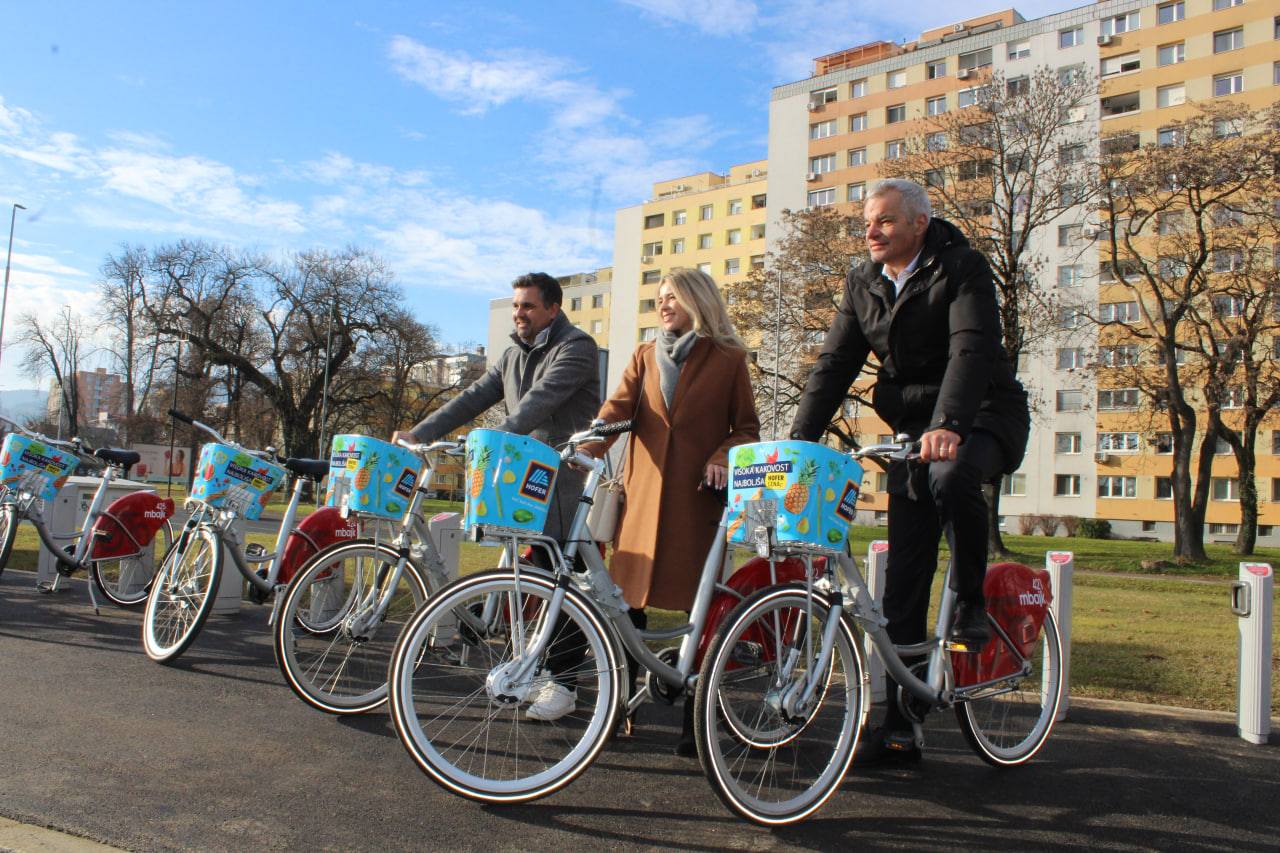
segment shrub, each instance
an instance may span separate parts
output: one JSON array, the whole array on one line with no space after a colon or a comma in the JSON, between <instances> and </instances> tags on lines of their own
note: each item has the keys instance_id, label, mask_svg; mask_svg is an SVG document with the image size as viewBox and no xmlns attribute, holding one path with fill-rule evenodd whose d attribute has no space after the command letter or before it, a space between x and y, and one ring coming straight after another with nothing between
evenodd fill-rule
<instances>
[{"instance_id":1,"label":"shrub","mask_svg":"<svg viewBox=\"0 0 1280 853\"><path fill-rule=\"evenodd\" d=\"M1024 536L1033 534L1037 526L1036 516L1025 514L1018 517L1018 525L1019 533Z\"/></svg>"},{"instance_id":2,"label":"shrub","mask_svg":"<svg viewBox=\"0 0 1280 853\"><path fill-rule=\"evenodd\" d=\"M1111 538L1111 526L1108 520L1102 519L1078 518L1077 523L1078 535L1080 538L1099 539L1107 539Z\"/></svg>"},{"instance_id":3,"label":"shrub","mask_svg":"<svg viewBox=\"0 0 1280 853\"><path fill-rule=\"evenodd\" d=\"M1080 518L1075 516L1063 516L1059 519L1067 537L1077 537L1079 533Z\"/></svg>"}]
</instances>

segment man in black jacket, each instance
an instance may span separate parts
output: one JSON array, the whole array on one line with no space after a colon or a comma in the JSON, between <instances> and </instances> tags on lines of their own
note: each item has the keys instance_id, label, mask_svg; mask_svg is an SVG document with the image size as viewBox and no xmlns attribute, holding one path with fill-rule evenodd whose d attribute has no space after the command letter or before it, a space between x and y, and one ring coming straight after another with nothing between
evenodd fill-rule
<instances>
[{"instance_id":1,"label":"man in black jacket","mask_svg":"<svg viewBox=\"0 0 1280 853\"><path fill-rule=\"evenodd\" d=\"M952 556L952 586L958 600L950 639L973 648L989 639L983 590L987 551L987 510L982 484L1017 469L1023 457L1029 429L1028 397L1016 378L1003 348L997 295L988 262L951 223L932 217L927 191L909 180L883 180L872 189L864 208L869 261L849 271L841 303L804 392L791 432L792 438L815 441L821 437L849 387L872 353L879 364L871 402L878 415L897 433L906 433L920 440L920 462L897 464L889 471L888 561L883 604L890 638L899 646L925 640L929 598L941 536L946 535ZM888 711L879 737L873 732L859 746L859 760L918 759L921 751L911 722L900 710L892 683Z\"/></svg>"}]
</instances>

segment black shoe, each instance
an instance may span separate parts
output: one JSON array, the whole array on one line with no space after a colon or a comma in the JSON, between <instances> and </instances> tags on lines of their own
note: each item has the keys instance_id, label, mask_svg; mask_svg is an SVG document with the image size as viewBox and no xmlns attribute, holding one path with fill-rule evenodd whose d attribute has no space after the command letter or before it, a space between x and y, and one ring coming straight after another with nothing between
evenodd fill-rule
<instances>
[{"instance_id":1,"label":"black shoe","mask_svg":"<svg viewBox=\"0 0 1280 853\"><path fill-rule=\"evenodd\" d=\"M675 746L674 751L675 755L683 757L697 757L697 750L693 730L694 726L693 715L693 704L692 697L686 697L684 704L682 730L680 737Z\"/></svg>"},{"instance_id":2,"label":"black shoe","mask_svg":"<svg viewBox=\"0 0 1280 853\"><path fill-rule=\"evenodd\" d=\"M954 620L948 639L951 643L964 646L966 651L981 651L991 635L985 608L961 599L957 604Z\"/></svg>"},{"instance_id":3,"label":"black shoe","mask_svg":"<svg viewBox=\"0 0 1280 853\"><path fill-rule=\"evenodd\" d=\"M878 727L864 733L855 750L853 764L865 766L884 764L905 764L919 762L922 758L922 750L915 744L914 735L911 730L895 730Z\"/></svg>"}]
</instances>

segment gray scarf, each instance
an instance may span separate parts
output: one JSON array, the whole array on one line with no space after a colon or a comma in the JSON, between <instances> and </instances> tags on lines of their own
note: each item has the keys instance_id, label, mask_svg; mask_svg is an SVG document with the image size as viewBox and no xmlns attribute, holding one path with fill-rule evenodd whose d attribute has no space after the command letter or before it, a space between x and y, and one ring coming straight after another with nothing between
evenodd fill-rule
<instances>
[{"instance_id":1,"label":"gray scarf","mask_svg":"<svg viewBox=\"0 0 1280 853\"><path fill-rule=\"evenodd\" d=\"M682 366L692 349L697 337L696 332L692 330L680 336L660 329L659 337L655 347L655 355L659 373L660 387L669 412Z\"/></svg>"}]
</instances>

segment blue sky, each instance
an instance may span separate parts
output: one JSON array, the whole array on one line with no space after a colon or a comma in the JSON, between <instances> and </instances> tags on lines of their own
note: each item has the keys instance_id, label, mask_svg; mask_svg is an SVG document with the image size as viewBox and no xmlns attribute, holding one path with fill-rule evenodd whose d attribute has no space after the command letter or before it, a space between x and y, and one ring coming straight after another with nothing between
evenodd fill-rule
<instances>
[{"instance_id":1,"label":"blue sky","mask_svg":"<svg viewBox=\"0 0 1280 853\"><path fill-rule=\"evenodd\" d=\"M0 211L7 221L13 203L20 203L15 233L0 390L45 385L16 371L22 354L9 344L24 312L53 315L65 304L92 318L94 286L104 259L126 243L149 247L195 238L270 253L358 245L388 261L419 319L438 326L444 344L485 341L488 299L505 294L512 278L531 269L566 275L611 264L613 211L645 201L654 182L766 158L769 89L810 75L811 58L878 39L915 40L922 29L952 22L956 6L943 0L920 0L908 6L815 0L562 0L554 2L238 2L44 2L7 4L0 62ZM1013 3L1028 20L1081 5L1067 0ZM965 10L965 18L1007 7L994 3Z\"/></svg>"}]
</instances>

